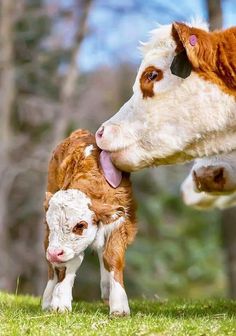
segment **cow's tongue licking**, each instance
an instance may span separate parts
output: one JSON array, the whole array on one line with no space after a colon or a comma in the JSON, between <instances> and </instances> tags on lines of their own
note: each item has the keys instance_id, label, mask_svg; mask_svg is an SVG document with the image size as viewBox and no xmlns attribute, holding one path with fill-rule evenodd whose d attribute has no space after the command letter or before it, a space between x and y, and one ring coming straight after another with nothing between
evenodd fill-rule
<instances>
[{"instance_id":1,"label":"cow's tongue licking","mask_svg":"<svg viewBox=\"0 0 236 336\"><path fill-rule=\"evenodd\" d=\"M100 154L100 163L105 177L107 181L113 188L117 188L120 184L122 179L122 172L116 168L113 164L111 160L110 153L105 151L102 151Z\"/></svg>"}]
</instances>

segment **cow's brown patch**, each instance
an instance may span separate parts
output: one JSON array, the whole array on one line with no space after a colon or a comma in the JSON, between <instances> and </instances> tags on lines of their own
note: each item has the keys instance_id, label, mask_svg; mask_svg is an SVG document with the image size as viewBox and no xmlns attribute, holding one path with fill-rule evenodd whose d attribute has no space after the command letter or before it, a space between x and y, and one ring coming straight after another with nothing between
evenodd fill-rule
<instances>
[{"instance_id":1,"label":"cow's brown patch","mask_svg":"<svg viewBox=\"0 0 236 336\"><path fill-rule=\"evenodd\" d=\"M75 225L72 231L74 234L81 235L83 234L83 230L88 228L88 223L85 221L81 221Z\"/></svg>"},{"instance_id":2,"label":"cow's brown patch","mask_svg":"<svg viewBox=\"0 0 236 336\"><path fill-rule=\"evenodd\" d=\"M188 58L192 65L194 71L201 77L217 85L221 90L230 95L236 96L236 27L235 27L222 31L207 32L198 28L190 27L182 23L174 23L172 27L172 36L176 43L176 53L180 52L183 48L187 51ZM197 40L195 46L191 45L190 40L191 35L195 35Z\"/></svg>"},{"instance_id":3,"label":"cow's brown patch","mask_svg":"<svg viewBox=\"0 0 236 336\"><path fill-rule=\"evenodd\" d=\"M58 282L62 282L64 280L66 273L66 267L62 267L58 268L56 266L55 270L57 275L58 281Z\"/></svg>"},{"instance_id":4,"label":"cow's brown patch","mask_svg":"<svg viewBox=\"0 0 236 336\"><path fill-rule=\"evenodd\" d=\"M199 191L212 192L220 192L224 190L224 188L226 181L224 173L224 168L222 167L208 166L206 167L202 167L198 169L193 171L193 178L196 186Z\"/></svg>"},{"instance_id":5,"label":"cow's brown patch","mask_svg":"<svg viewBox=\"0 0 236 336\"><path fill-rule=\"evenodd\" d=\"M159 81L163 78L163 74L162 70L159 69L154 66L148 66L143 72L140 79L140 86L143 96L143 98L152 97L154 96L154 83Z\"/></svg>"}]
</instances>

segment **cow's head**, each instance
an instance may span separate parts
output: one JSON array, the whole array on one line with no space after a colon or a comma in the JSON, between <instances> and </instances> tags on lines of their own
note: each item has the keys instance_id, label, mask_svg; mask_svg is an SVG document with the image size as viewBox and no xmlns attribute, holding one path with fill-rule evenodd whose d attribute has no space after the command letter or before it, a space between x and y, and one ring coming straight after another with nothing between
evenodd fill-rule
<instances>
[{"instance_id":1,"label":"cow's head","mask_svg":"<svg viewBox=\"0 0 236 336\"><path fill-rule=\"evenodd\" d=\"M61 190L53 194L47 193L45 205L46 213L46 219L49 230L48 245L46 256L51 263L59 264L64 263L82 254L88 246L92 244L98 231L100 224L109 224L121 219L124 215L124 208L119 206L111 205L105 205L98 201L94 202L82 192L76 189L69 189L67 190Z\"/></svg>"},{"instance_id":2,"label":"cow's head","mask_svg":"<svg viewBox=\"0 0 236 336\"><path fill-rule=\"evenodd\" d=\"M139 69L133 88L133 94L129 101L124 104L118 113L100 127L96 134L96 140L99 147L111 153L113 162L120 168L127 171L134 171L151 165L168 164L174 163L213 153L208 153L205 144L206 134L214 142L215 134L229 127L232 116L232 109L236 107L234 97L225 93L224 83L218 80L216 72L217 64L217 38L207 31L205 25L201 23L193 26L181 23L174 24L161 27L153 31L150 41L142 46L143 60Z\"/></svg>"}]
</instances>

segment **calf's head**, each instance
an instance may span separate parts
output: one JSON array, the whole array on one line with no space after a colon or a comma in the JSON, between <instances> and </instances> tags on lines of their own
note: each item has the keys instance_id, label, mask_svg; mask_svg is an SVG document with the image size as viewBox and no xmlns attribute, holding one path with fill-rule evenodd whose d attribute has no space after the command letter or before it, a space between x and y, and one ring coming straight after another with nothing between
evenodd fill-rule
<instances>
[{"instance_id":1,"label":"calf's head","mask_svg":"<svg viewBox=\"0 0 236 336\"><path fill-rule=\"evenodd\" d=\"M67 190L60 190L54 194L46 193L46 202L45 206L46 210L46 219L49 230L48 245L46 256L51 263L59 264L64 263L82 254L88 246L92 244L96 236L100 222L107 224L115 221L124 215L124 208L115 206L103 205L98 202L93 203L84 193L76 189L69 189Z\"/></svg>"},{"instance_id":2,"label":"calf's head","mask_svg":"<svg viewBox=\"0 0 236 336\"><path fill-rule=\"evenodd\" d=\"M224 81L224 77L217 74L220 54L218 43L221 37L214 33L207 32L203 23L194 23L194 26L181 23L174 24L161 27L153 31L150 41L142 46L143 60L139 69L133 88L133 95L111 119L102 124L96 134L96 140L99 147L111 153L113 162L122 170L132 171L153 165L177 163L185 161L189 159L214 153L208 153L208 148L214 140L215 134L232 126L232 112L235 107L235 99ZM227 150L227 145L224 141L223 150Z\"/></svg>"}]
</instances>

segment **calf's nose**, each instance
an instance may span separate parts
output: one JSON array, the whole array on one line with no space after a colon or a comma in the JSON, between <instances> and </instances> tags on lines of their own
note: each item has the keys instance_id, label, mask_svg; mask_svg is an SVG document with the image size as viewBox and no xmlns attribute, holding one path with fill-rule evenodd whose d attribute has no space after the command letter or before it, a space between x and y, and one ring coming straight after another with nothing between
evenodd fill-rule
<instances>
[{"instance_id":1,"label":"calf's nose","mask_svg":"<svg viewBox=\"0 0 236 336\"><path fill-rule=\"evenodd\" d=\"M193 170L192 174L196 189L201 192L203 191L206 192L220 192L224 190L224 188L226 181L226 176L224 167L220 166L206 166L208 167L203 167Z\"/></svg>"},{"instance_id":2,"label":"calf's nose","mask_svg":"<svg viewBox=\"0 0 236 336\"><path fill-rule=\"evenodd\" d=\"M48 249L47 254L48 254L48 258L50 262L61 262L61 258L64 254L64 251L61 249Z\"/></svg>"}]
</instances>

